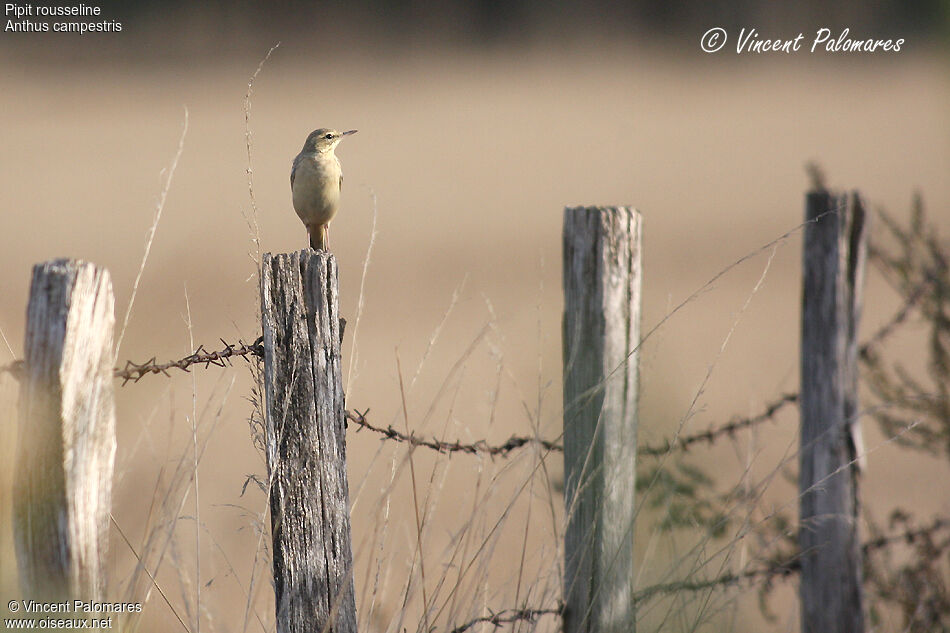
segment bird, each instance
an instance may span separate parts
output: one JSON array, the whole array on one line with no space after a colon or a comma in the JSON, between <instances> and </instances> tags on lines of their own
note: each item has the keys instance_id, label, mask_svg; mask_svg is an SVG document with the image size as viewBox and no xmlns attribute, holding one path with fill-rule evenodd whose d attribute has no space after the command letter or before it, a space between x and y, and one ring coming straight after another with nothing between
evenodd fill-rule
<instances>
[{"instance_id":1,"label":"bird","mask_svg":"<svg viewBox=\"0 0 950 633\"><path fill-rule=\"evenodd\" d=\"M343 180L340 162L334 152L343 137L354 134L357 130L341 132L328 128L320 128L309 134L300 152L294 159L290 177L293 205L296 213L308 230L311 249L329 251L329 224L337 212Z\"/></svg>"}]
</instances>

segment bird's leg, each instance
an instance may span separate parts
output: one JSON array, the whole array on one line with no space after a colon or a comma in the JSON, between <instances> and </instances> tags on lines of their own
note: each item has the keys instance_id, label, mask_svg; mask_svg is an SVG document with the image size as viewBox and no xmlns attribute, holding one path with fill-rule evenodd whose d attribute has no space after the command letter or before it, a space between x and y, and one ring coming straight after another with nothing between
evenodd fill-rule
<instances>
[{"instance_id":1,"label":"bird's leg","mask_svg":"<svg viewBox=\"0 0 950 633\"><path fill-rule=\"evenodd\" d=\"M323 224L321 225L316 225L312 227L308 226L309 239L311 248L316 251L329 251L329 241L328 224Z\"/></svg>"}]
</instances>

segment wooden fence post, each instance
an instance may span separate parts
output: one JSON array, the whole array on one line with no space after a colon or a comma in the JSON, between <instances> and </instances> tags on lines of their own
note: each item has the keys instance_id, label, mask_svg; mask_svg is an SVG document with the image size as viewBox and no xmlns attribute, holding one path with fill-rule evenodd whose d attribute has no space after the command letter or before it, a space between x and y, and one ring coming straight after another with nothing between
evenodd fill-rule
<instances>
[{"instance_id":1,"label":"wooden fence post","mask_svg":"<svg viewBox=\"0 0 950 633\"><path fill-rule=\"evenodd\" d=\"M27 313L24 368L20 386L19 423L14 491L14 535L23 598L39 601L61 601L73 598L97 600L102 598L112 496L112 479L116 446L113 377L114 298L109 273L89 263L60 259L34 266Z\"/></svg>"},{"instance_id":2,"label":"wooden fence post","mask_svg":"<svg viewBox=\"0 0 950 633\"><path fill-rule=\"evenodd\" d=\"M800 595L803 633L859 633L864 630L861 550L858 532L858 461L860 448L857 412L857 330L860 313L867 247L867 218L858 194L834 195L821 189L807 194L803 257L803 291L801 380L800 523L799 539L802 556Z\"/></svg>"},{"instance_id":3,"label":"wooden fence post","mask_svg":"<svg viewBox=\"0 0 950 633\"><path fill-rule=\"evenodd\" d=\"M264 254L261 281L261 297L264 349L265 420L278 633L353 633L357 631L345 454L344 398L340 360L340 334L337 263L333 254L308 249L288 254Z\"/></svg>"},{"instance_id":4,"label":"wooden fence post","mask_svg":"<svg viewBox=\"0 0 950 633\"><path fill-rule=\"evenodd\" d=\"M630 207L579 207L565 209L563 278L565 298L563 329L565 484L567 527L565 537L565 633L633 632L635 628L633 535L638 402L641 282L641 216Z\"/></svg>"}]
</instances>

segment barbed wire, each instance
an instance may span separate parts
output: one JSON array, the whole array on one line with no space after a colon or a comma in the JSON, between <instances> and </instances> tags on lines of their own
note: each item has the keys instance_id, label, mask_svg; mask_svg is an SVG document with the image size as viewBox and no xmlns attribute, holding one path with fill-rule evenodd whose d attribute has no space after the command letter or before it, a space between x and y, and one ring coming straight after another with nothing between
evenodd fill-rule
<instances>
[{"instance_id":1,"label":"barbed wire","mask_svg":"<svg viewBox=\"0 0 950 633\"><path fill-rule=\"evenodd\" d=\"M704 431L693 434L678 436L653 446L647 445L638 448L638 455L656 457L665 455L675 450L688 450L692 445L703 442L711 444L723 436L727 435L731 436L740 430L748 428L774 418L786 405L797 403L799 398L799 393L786 393L769 403L761 413L745 418L735 418L729 422L717 427L713 426Z\"/></svg>"},{"instance_id":2,"label":"barbed wire","mask_svg":"<svg viewBox=\"0 0 950 633\"><path fill-rule=\"evenodd\" d=\"M513 436L500 445L490 445L484 439L468 444L458 440L451 442L403 433L390 426L384 428L373 425L366 417L370 409L361 412L355 409L345 411L346 418L359 427L381 435L385 439L428 448L444 454L459 453L503 456L530 444L536 444L549 451L564 452L563 444L535 437ZM263 358L263 342L261 337L249 345L241 341L233 345L222 339L223 349L209 352L202 344L192 353L180 359L157 364L154 357L142 363L127 361L123 369L115 369L114 376L123 380L123 385L129 382L137 382L148 374L163 374L170 377L169 370L176 369L188 372L192 365L217 366L228 366L231 358L253 356ZM767 405L760 413L747 417L734 419L720 426L713 426L698 433L678 436L658 444L641 446L638 450L638 456L658 457L679 450L685 451L700 443L712 444L723 436L731 436L740 431L774 418L784 407L798 402L799 394L790 392L781 395ZM898 313L869 340L876 345L889 335L899 323L905 321L913 303L909 301ZM22 371L22 360L9 367L17 367L9 371ZM862 354L870 344L862 347Z\"/></svg>"},{"instance_id":3,"label":"barbed wire","mask_svg":"<svg viewBox=\"0 0 950 633\"><path fill-rule=\"evenodd\" d=\"M361 412L355 409L345 411L346 418L361 429L365 429L380 435L385 439L423 447L442 453L486 454L492 456L506 456L513 451L534 443L549 451L563 452L563 445L556 442L535 437L513 436L500 445L490 445L484 439L469 443L441 441L435 438L427 439L414 434L401 433L390 425L384 428L373 425L366 417L370 409ZM189 355L177 360L157 364L154 357L142 363L127 361L123 368L114 370L115 377L121 379L123 386L129 382L136 383L148 374L162 374L170 377L169 370L174 369L189 372L191 366L198 365L223 367L230 365L231 358L252 356L263 358L264 350L261 336L253 343L248 345L241 341L234 345L220 338L223 348L218 351L209 351L202 345ZM727 423L693 434L679 436L655 445L642 446L637 450L640 456L658 457L677 450L687 450L693 445L704 442L711 444L723 436L732 435L741 430L774 418L780 410L798 400L798 393L786 393L766 405L763 411L750 417L734 419ZM23 361L18 361L2 369L19 376L23 368Z\"/></svg>"},{"instance_id":4,"label":"barbed wire","mask_svg":"<svg viewBox=\"0 0 950 633\"><path fill-rule=\"evenodd\" d=\"M482 616L451 629L450 633L462 633L479 624L491 624L495 627L498 628L505 624L513 623L517 621L523 621L534 622L540 617L546 615L562 615L563 610L563 606L559 604L558 608L552 609L532 609L528 608L520 609L509 609L494 613L489 616Z\"/></svg>"},{"instance_id":5,"label":"barbed wire","mask_svg":"<svg viewBox=\"0 0 950 633\"><path fill-rule=\"evenodd\" d=\"M416 435L403 433L390 426L384 428L375 426L367 420L368 409L363 412L346 410L346 418L361 428L382 435L384 439L425 447L446 454L457 452L469 454L487 454L493 456L505 456L514 450L530 444L537 444L548 451L563 452L563 444L534 437L512 436L501 445L490 445L483 440L466 444L459 441L449 442L436 439L426 439ZM656 457L678 450L688 450L692 445L702 442L712 443L724 435L732 435L742 429L750 427L772 418L787 405L798 401L798 393L788 393L769 403L762 412L751 417L735 419L718 427L713 427L695 434L683 435L656 445L648 445L638 448L638 455Z\"/></svg>"},{"instance_id":6,"label":"barbed wire","mask_svg":"<svg viewBox=\"0 0 950 633\"><path fill-rule=\"evenodd\" d=\"M439 440L435 438L425 439L414 434L407 434L399 432L390 425L385 428L374 426L366 418L367 410L363 412L345 410L346 419L356 424L361 429L366 429L383 436L382 438L428 448L440 453L448 454L456 452L471 454L506 455L512 451L526 445L534 443L549 451L563 452L563 446L554 442L532 437L523 437L513 436L501 445L490 445L483 440L468 444L464 444L459 441L449 442Z\"/></svg>"},{"instance_id":7,"label":"barbed wire","mask_svg":"<svg viewBox=\"0 0 950 633\"><path fill-rule=\"evenodd\" d=\"M207 367L212 365L222 367L230 365L230 359L236 357L246 357L250 355L263 358L263 337L259 337L255 342L249 345L240 340L236 345L227 343L224 339L219 339L224 346L220 351L207 351L203 345L199 345L191 354L180 359L163 363L156 363L155 356L143 363L126 362L124 368L114 370L115 377L123 380L123 386L129 382L137 382L146 375L160 373L170 377L168 370L178 369L189 373L191 365L202 364Z\"/></svg>"},{"instance_id":8,"label":"barbed wire","mask_svg":"<svg viewBox=\"0 0 950 633\"><path fill-rule=\"evenodd\" d=\"M362 412L355 410L345 412L347 419L363 429L379 434L385 439L423 447L445 454L459 453L507 456L515 450L535 443L547 451L564 452L563 444L535 437L513 436L500 445L490 445L484 439L472 443L450 442L402 433L391 426L377 427L366 419L369 409ZM149 373L170 376L169 370L176 369L186 372L194 365L225 367L231 365L231 358L252 356L260 358L264 356L263 337L258 337L253 343L247 344L239 340L236 345L219 338L223 346L220 350L209 351L202 345L183 358L157 364L155 356L141 364L128 360L123 368L114 370L114 376L122 380L123 386L129 382L136 383ZM774 418L785 406L799 402L798 392L790 392L781 395L767 404L761 412L744 418L735 418L720 426L713 426L701 432L677 436L654 445L644 445L638 448L638 456L659 457L675 451L687 451L694 445L702 443L711 445L724 436L730 436ZM859 352L862 359L869 360L878 346L898 329L923 297L930 283L925 281L912 292L893 316L861 345ZM18 360L0 368L0 373L6 372L19 379L24 371L24 361Z\"/></svg>"},{"instance_id":9,"label":"barbed wire","mask_svg":"<svg viewBox=\"0 0 950 633\"><path fill-rule=\"evenodd\" d=\"M223 367L229 365L229 359L238 356L244 357L252 355L263 359L263 337L258 337L250 346L239 340L236 345L228 343L223 338L219 339L224 347L219 351L209 351L202 345L190 354L180 359L157 364L155 356L143 363L128 361L122 369L116 368L114 372L115 377L123 379L123 386L128 382L137 382L147 374L163 374L169 377L168 369L178 369L187 372L192 365L202 364L206 367L211 365ZM925 291L932 285L932 280L925 280L910 294L888 322L882 326L860 346L859 353L864 359L873 352L874 348L895 332L898 326L905 322L911 312L925 295ZM770 417L769 409L774 405L769 405L764 413L739 421L739 425L731 429L724 427L722 432L728 433L750 425L750 420L764 421ZM24 361L20 359L0 367L0 373L9 373L18 378L22 375ZM780 407L790 403L787 399L798 394L786 394L780 398ZM692 443L707 440L708 433L702 433Z\"/></svg>"},{"instance_id":10,"label":"barbed wire","mask_svg":"<svg viewBox=\"0 0 950 633\"><path fill-rule=\"evenodd\" d=\"M653 585L637 591L634 595L634 602L639 604L659 595L666 595L686 591L696 592L741 583L747 581L761 581L770 582L775 579L784 579L801 572L801 560L797 554L786 560L736 573L727 573L705 580L689 580ZM508 609L475 618L452 629L449 633L464 633L479 624L490 624L497 628L519 621L535 622L539 617L546 615L554 615L562 617L564 613L564 605L559 600L557 608L534 608ZM861 548L864 555L900 542L911 544L919 540L926 538L941 530L950 530L950 519L938 518L926 527L906 529L898 533L873 539L863 544Z\"/></svg>"},{"instance_id":11,"label":"barbed wire","mask_svg":"<svg viewBox=\"0 0 950 633\"><path fill-rule=\"evenodd\" d=\"M563 452L563 444L535 437L512 436L502 444L490 445L484 439L472 443L450 442L403 433L390 426L380 427L374 425L367 419L368 409L361 412L354 409L345 411L346 419L357 426L357 432L364 429L380 435L382 439L406 443L431 449L444 454L459 453L505 456L516 450L533 444L549 451ZM240 340L234 345L220 338L223 348L209 351L202 345L183 358L158 364L155 357L141 363L126 361L124 368L114 368L114 376L122 380L122 385L140 380L150 374L170 375L172 368L187 372L195 365L226 367L235 358L264 357L263 338L259 338L249 345ZM797 554L783 561L766 562L762 566L735 573L730 572L705 580L688 580L654 585L635 592L634 601L640 603L657 596L686 591L694 592L743 583L770 583L776 579L784 579L801 572L801 562ZM762 411L749 417L735 418L724 424L697 433L675 437L654 445L643 445L638 450L638 455L656 457L676 451L685 451L700 443L712 444L722 437L729 436L775 418L782 409L799 401L799 393L785 393L766 404ZM880 345L898 330L925 296L931 282L925 280L906 297L900 308L859 347L860 359L868 363ZM877 537L862 544L861 549L865 556L899 543L914 544L936 533L950 530L950 518L937 518L925 527L908 528L894 534ZM452 629L450 633L463 633L480 624L491 624L496 628L519 621L533 622L545 615L563 615L563 604L559 603L557 608L541 609L507 609L476 618ZM0 368L0 373L9 373L19 380L25 372L24 361L17 360Z\"/></svg>"},{"instance_id":12,"label":"barbed wire","mask_svg":"<svg viewBox=\"0 0 950 633\"><path fill-rule=\"evenodd\" d=\"M681 581L654 585L635 592L634 601L639 603L658 595L670 594L682 591L698 591L736 584L746 581L755 581L764 580L768 582L777 578L786 578L801 571L800 559L797 554L784 561L778 562L737 573L729 572L707 580ZM950 519L939 517L926 526L918 528L908 528L897 533L876 538L861 544L862 555L885 549L897 543L913 544L944 530L950 531Z\"/></svg>"},{"instance_id":13,"label":"barbed wire","mask_svg":"<svg viewBox=\"0 0 950 633\"><path fill-rule=\"evenodd\" d=\"M658 595L666 595L686 591L694 592L741 583L745 581L760 580L764 579L767 583L776 578L784 578L789 577L799 572L801 568L800 560L796 558L784 563L778 563L737 573L726 573L707 580L690 580L659 584L651 586L636 592L634 596L634 602L638 604L646 601Z\"/></svg>"}]
</instances>

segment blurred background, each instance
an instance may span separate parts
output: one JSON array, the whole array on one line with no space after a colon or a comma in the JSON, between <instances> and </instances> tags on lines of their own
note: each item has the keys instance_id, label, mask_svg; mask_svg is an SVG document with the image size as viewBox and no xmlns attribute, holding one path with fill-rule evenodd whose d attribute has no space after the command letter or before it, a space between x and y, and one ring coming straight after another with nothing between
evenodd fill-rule
<instances>
[{"instance_id":1,"label":"blurred background","mask_svg":"<svg viewBox=\"0 0 950 633\"><path fill-rule=\"evenodd\" d=\"M110 269L120 331L157 211L161 213L118 355L119 361L180 358L200 344L210 348L259 336L256 264L261 252L288 252L306 246L306 233L290 206L289 164L314 128L360 129L337 149L346 177L341 211L331 228L331 243L340 265L347 403L376 422L450 440L502 442L513 434L560 437L561 222L564 205L630 204L644 214L644 333L723 269L783 235L788 236L728 272L657 329L643 346L641 441L651 443L759 411L778 394L797 390L802 223L807 161L820 162L832 188L860 190L870 204L905 218L913 192L921 192L931 221L950 231L950 83L947 47L950 7L946 1L861 3L673 2L358 2L106 2L97 20L121 21L122 32L59 34L4 31L0 37L1 330L0 365L21 357L31 266L48 258L79 257ZM424 625L413 499L425 507L424 562L432 623L444 631L494 609L557 606L563 526L561 455L526 450L509 460L413 453L419 478L413 495L405 448L351 428L348 439L358 610L363 631L417 630ZM253 379L246 362L150 378L117 389L119 439L114 519L135 549L162 554L157 579L188 630L274 630L265 497L253 480L266 478L266 467L252 440ZM773 477L763 497L773 508L797 512L794 478L797 414L788 410L772 424L689 456L724 489ZM795 582L788 580L762 616L753 586L643 611L644 630L794 630L798 620ZM949 511L947 500L918 482L948 477L947 461L901 452L869 423L870 466L863 485L869 513L884 518L897 502L920 513ZM17 384L0 376L0 588L4 603L18 595L9 526L9 486L14 470ZM698 556L690 536L663 536L646 512L637 527L641 587L671 579ZM108 599L144 601L143 632L181 628L171 608L146 584L131 585L136 555L114 531ZM905 39L899 52L809 52L810 41L822 26L857 39ZM901 298L871 271L862 332L871 332L889 319ZM742 27L773 40L805 36L799 53L738 54L734 45ZM719 53L703 53L699 38L712 27L725 28L730 39ZM202 454L199 470L175 474L194 453L193 424ZM738 567L755 557L754 543L739 543ZM915 359L913 321L899 354ZM556 630L552 617L514 630Z\"/></svg>"}]
</instances>

